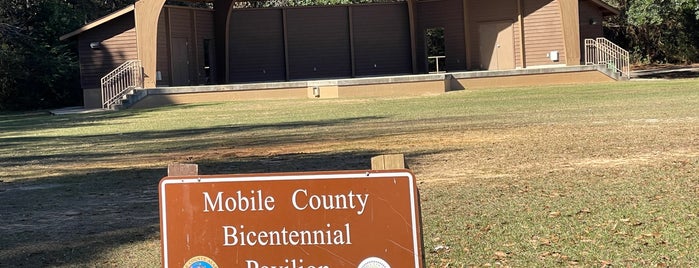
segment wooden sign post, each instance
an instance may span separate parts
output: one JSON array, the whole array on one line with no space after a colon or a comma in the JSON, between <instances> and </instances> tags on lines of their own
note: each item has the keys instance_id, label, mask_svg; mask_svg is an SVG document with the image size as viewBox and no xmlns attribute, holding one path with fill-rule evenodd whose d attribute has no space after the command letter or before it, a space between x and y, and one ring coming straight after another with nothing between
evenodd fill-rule
<instances>
[{"instance_id":1,"label":"wooden sign post","mask_svg":"<svg viewBox=\"0 0 699 268\"><path fill-rule=\"evenodd\" d=\"M408 170L354 171L203 176L170 176L162 179L159 185L163 267L315 268L326 267L388 268L423 267L423 256L418 195L414 175Z\"/></svg>"}]
</instances>

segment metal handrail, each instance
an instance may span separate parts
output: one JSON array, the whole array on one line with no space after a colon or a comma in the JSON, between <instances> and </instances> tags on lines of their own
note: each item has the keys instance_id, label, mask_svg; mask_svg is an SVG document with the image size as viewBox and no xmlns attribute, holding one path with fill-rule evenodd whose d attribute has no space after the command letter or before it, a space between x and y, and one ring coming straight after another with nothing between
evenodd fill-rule
<instances>
[{"instance_id":1,"label":"metal handrail","mask_svg":"<svg viewBox=\"0 0 699 268\"><path fill-rule=\"evenodd\" d=\"M608 68L620 73L623 77L630 78L630 67L629 52L605 38L598 38L594 39L585 39L585 65L595 65L599 64L606 65Z\"/></svg>"},{"instance_id":2,"label":"metal handrail","mask_svg":"<svg viewBox=\"0 0 699 268\"><path fill-rule=\"evenodd\" d=\"M115 69L103 77L101 79L102 108L107 109L111 108L125 95L130 91L136 88L143 88L143 74L141 62L140 60L130 60L125 62Z\"/></svg>"}]
</instances>

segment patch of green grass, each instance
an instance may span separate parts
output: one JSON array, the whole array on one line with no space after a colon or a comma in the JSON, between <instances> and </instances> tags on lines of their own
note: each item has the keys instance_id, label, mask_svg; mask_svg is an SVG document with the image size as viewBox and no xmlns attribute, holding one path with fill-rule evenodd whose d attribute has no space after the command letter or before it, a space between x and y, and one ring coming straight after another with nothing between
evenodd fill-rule
<instances>
[{"instance_id":1,"label":"patch of green grass","mask_svg":"<svg viewBox=\"0 0 699 268\"><path fill-rule=\"evenodd\" d=\"M506 265L517 267L548 266L601 266L605 263L624 266L644 267L660 265L675 266L693 266L699 262L699 257L692 253L698 250L696 233L699 229L697 214L697 167L699 162L693 162L691 168L659 173L652 168L642 168L621 177L602 178L592 170L560 172L541 177L488 180L471 186L457 182L422 188L423 216L427 236L426 243L429 262L437 266L460 266Z\"/></svg>"},{"instance_id":2,"label":"patch of green grass","mask_svg":"<svg viewBox=\"0 0 699 268\"><path fill-rule=\"evenodd\" d=\"M403 153L420 183L427 267L513 266L518 267L578 266L583 267L621 266L640 267L655 266L698 267L699 237L699 174L699 79L678 80L456 91L436 96L405 98L333 99L254 101L183 105L151 109L59 116L42 113L0 113L0 243L0 263L33 259L38 266L116 266L148 263L158 267L157 206L157 182L169 162L177 161L198 163L203 174L346 169L368 168L370 156L385 153Z\"/></svg>"}]
</instances>

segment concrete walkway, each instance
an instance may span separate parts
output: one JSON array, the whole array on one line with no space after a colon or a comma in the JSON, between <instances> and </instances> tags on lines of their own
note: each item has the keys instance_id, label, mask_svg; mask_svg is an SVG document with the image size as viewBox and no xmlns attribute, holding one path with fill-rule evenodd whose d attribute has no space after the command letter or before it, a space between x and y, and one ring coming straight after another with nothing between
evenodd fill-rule
<instances>
[{"instance_id":1,"label":"concrete walkway","mask_svg":"<svg viewBox=\"0 0 699 268\"><path fill-rule=\"evenodd\" d=\"M97 112L107 111L108 110L97 108L85 108L82 106L76 106L72 107L67 107L48 111L52 114L57 115L78 114Z\"/></svg>"},{"instance_id":2,"label":"concrete walkway","mask_svg":"<svg viewBox=\"0 0 699 268\"><path fill-rule=\"evenodd\" d=\"M693 65L693 66L673 68L664 68L645 70L637 70L631 72L631 79L661 79L684 78L695 78L699 77L699 65Z\"/></svg>"},{"instance_id":3,"label":"concrete walkway","mask_svg":"<svg viewBox=\"0 0 699 268\"><path fill-rule=\"evenodd\" d=\"M343 79L323 81L312 81L256 84L252 85L247 84L241 85L221 85L198 87L176 87L149 89L157 93L164 94L183 91L207 92L227 90L249 90L249 87L259 87L263 88L270 87L269 85L284 84L288 84L292 85L301 84L305 87L309 84L320 84L333 82L335 85L344 84L379 83L388 81L392 82L403 81L403 82L424 79L433 79L438 76L441 80L445 74L433 75L428 74L424 75L419 75L388 77ZM687 78L699 78L699 65L691 65L693 66L660 68L653 69L632 71L630 76L632 80L668 79ZM503 72L529 72L526 74L537 73L551 73L552 69L541 69L532 68L523 70L497 71L470 72L456 73L447 73L453 76L473 76L477 77L484 76L494 76L503 75ZM57 115L78 114L109 111L109 110L98 108L85 108L81 106L75 106L51 110L50 114ZM562 71L569 71L570 67L561 68ZM587 66L580 66L577 68L591 68Z\"/></svg>"}]
</instances>

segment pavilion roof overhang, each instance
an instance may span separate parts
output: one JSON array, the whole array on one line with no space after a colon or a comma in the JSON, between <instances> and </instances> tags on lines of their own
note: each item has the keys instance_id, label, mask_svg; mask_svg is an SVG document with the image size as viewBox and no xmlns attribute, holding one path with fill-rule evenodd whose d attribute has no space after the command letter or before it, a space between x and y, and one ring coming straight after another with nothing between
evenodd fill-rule
<instances>
[{"instance_id":1,"label":"pavilion roof overhang","mask_svg":"<svg viewBox=\"0 0 699 268\"><path fill-rule=\"evenodd\" d=\"M130 12L133 12L136 6L132 4L131 5L116 11L98 19L83 26L82 27L64 35L59 38L61 41L69 39L105 23L114 19L122 16Z\"/></svg>"},{"instance_id":2,"label":"pavilion roof overhang","mask_svg":"<svg viewBox=\"0 0 699 268\"><path fill-rule=\"evenodd\" d=\"M588 0L591 2L596 5L601 9L604 16L620 15L620 10L600 0Z\"/></svg>"}]
</instances>

